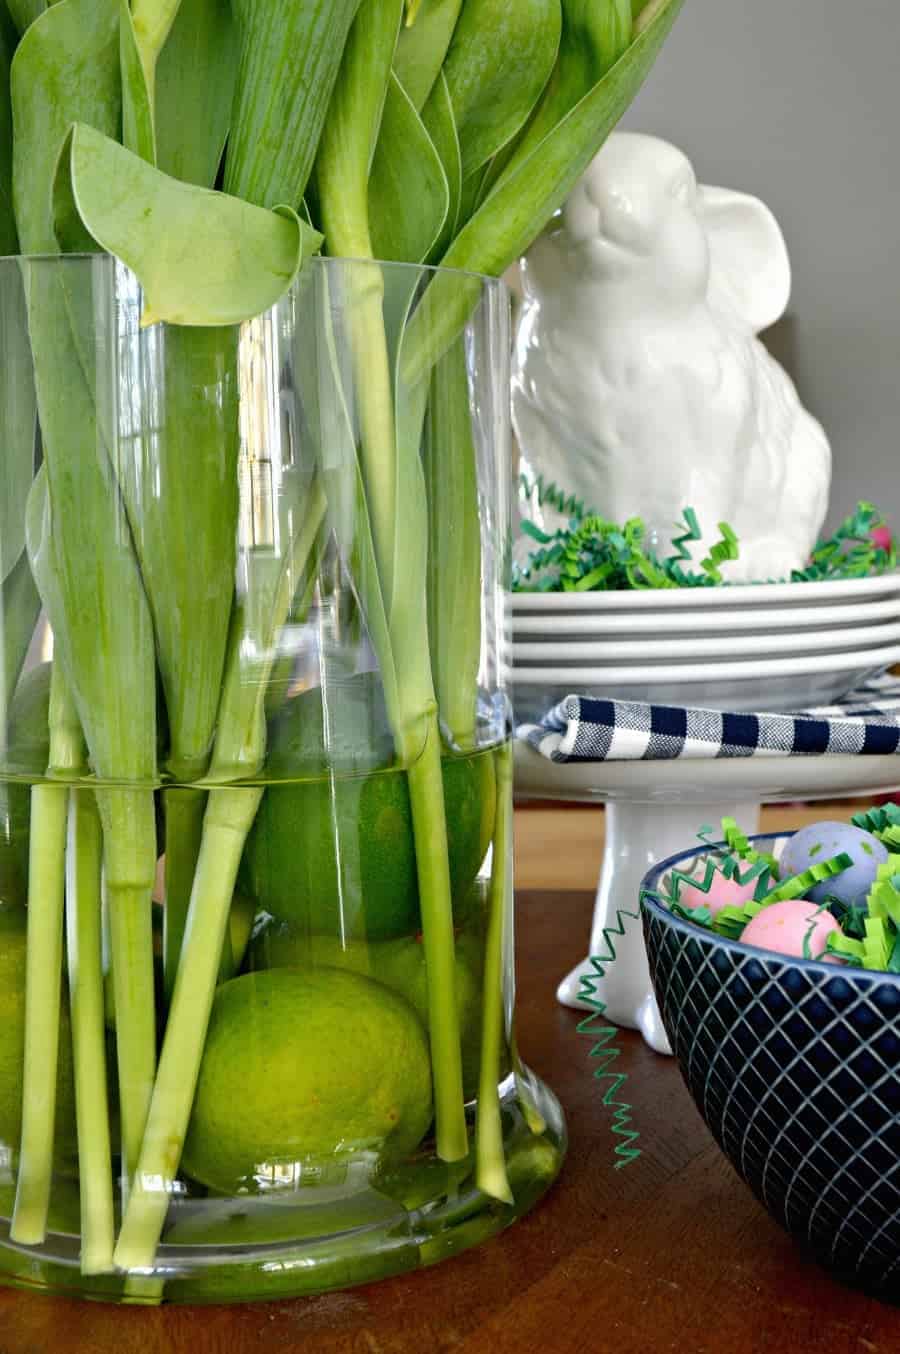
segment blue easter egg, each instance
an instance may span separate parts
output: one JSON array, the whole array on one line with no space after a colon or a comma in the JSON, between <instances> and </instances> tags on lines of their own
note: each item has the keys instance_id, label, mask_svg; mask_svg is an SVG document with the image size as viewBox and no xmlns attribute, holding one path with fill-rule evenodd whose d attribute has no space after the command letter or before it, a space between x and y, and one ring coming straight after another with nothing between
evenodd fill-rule
<instances>
[{"instance_id":1,"label":"blue easter egg","mask_svg":"<svg viewBox=\"0 0 900 1354\"><path fill-rule=\"evenodd\" d=\"M796 875L843 852L852 858L853 864L842 872L818 883L805 894L806 898L821 904L830 895L849 905L863 903L876 877L878 866L888 860L888 849L872 834L851 824L837 821L824 821L799 829L786 845L780 859L780 872L783 877Z\"/></svg>"}]
</instances>

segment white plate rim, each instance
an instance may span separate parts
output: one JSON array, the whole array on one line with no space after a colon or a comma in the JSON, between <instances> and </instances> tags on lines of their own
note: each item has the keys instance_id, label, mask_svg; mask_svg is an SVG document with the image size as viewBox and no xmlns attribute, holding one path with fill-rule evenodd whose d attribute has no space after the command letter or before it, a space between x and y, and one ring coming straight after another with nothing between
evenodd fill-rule
<instances>
[{"instance_id":1,"label":"white plate rim","mask_svg":"<svg viewBox=\"0 0 900 1354\"><path fill-rule=\"evenodd\" d=\"M633 610L642 611L654 607L669 610L699 607L758 605L789 601L816 605L823 600L856 599L900 591L900 572L862 578L800 583L737 584L718 587L701 587L678 589L656 589L603 592L512 592L508 594L512 610L519 613L561 610L579 612L587 610L606 611Z\"/></svg>"},{"instance_id":2,"label":"white plate rim","mask_svg":"<svg viewBox=\"0 0 900 1354\"><path fill-rule=\"evenodd\" d=\"M762 661L742 660L731 662L662 665L657 667L627 666L548 668L539 667L523 669L509 665L507 670L514 683L521 685L576 685L584 683L590 686L638 684L644 686L678 682L708 684L715 681L761 681L769 677L810 675L820 673L868 672L886 668L900 662L900 643L888 647L819 656Z\"/></svg>"},{"instance_id":3,"label":"white plate rim","mask_svg":"<svg viewBox=\"0 0 900 1354\"><path fill-rule=\"evenodd\" d=\"M727 615L714 610L701 613L681 612L646 612L633 615L614 614L578 615L512 614L511 627L514 635L552 635L576 631L586 634L619 635L674 631L716 631L724 634L793 628L813 628L826 632L832 629L848 628L859 621L888 623L900 619L900 591L896 596L882 601L856 604L852 603L814 608L781 608L738 610Z\"/></svg>"},{"instance_id":4,"label":"white plate rim","mask_svg":"<svg viewBox=\"0 0 900 1354\"><path fill-rule=\"evenodd\" d=\"M697 657L729 659L756 653L760 657L780 649L779 657L785 658L835 649L879 646L900 640L900 620L891 625L862 627L821 633L813 632L784 639L779 643L778 636L768 642L754 635L699 639L694 638L675 640L650 637L642 644L638 641L556 642L531 643L515 641L512 645L512 661L517 670L527 671L528 664L541 664L550 658L569 664L601 660L603 665L631 659L640 660L643 655L655 658L668 650L673 659Z\"/></svg>"}]
</instances>

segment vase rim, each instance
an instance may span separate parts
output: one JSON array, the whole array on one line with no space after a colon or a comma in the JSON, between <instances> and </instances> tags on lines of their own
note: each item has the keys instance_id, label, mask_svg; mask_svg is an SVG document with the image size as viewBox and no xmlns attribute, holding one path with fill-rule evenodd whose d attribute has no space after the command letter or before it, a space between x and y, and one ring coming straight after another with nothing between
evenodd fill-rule
<instances>
[{"instance_id":1,"label":"vase rim","mask_svg":"<svg viewBox=\"0 0 900 1354\"><path fill-rule=\"evenodd\" d=\"M377 267L382 270L414 270L420 274L444 274L479 282L485 290L496 290L509 295L510 289L502 276L498 277L473 270L439 265L396 260L387 260L314 254L304 258L298 276L302 273L307 266L352 267ZM5 263L94 262L103 259L115 260L130 269L130 265L108 251L97 250L63 253L41 252L29 254L16 254L0 255L0 265Z\"/></svg>"}]
</instances>

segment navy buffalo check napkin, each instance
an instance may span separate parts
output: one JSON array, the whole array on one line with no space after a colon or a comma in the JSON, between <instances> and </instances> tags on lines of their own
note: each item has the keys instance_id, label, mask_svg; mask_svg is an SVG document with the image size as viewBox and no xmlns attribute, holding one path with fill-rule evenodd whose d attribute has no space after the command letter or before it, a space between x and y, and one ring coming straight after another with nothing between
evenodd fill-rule
<instances>
[{"instance_id":1,"label":"navy buffalo check napkin","mask_svg":"<svg viewBox=\"0 0 900 1354\"><path fill-rule=\"evenodd\" d=\"M774 755L879 755L900 753L900 678L887 673L860 686L835 705L789 714L735 713L570 695L556 706L536 725L521 725L517 734L552 762L657 759L744 757Z\"/></svg>"}]
</instances>

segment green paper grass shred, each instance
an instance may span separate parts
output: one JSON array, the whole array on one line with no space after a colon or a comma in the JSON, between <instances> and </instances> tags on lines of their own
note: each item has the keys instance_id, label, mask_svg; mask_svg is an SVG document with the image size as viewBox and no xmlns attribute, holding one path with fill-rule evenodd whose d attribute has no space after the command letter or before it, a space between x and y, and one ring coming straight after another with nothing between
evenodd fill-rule
<instances>
[{"instance_id":1,"label":"green paper grass shred","mask_svg":"<svg viewBox=\"0 0 900 1354\"><path fill-rule=\"evenodd\" d=\"M774 889L765 892L765 884L755 897L742 904L729 904L708 920L696 914L708 909L688 909L679 900L680 884L689 883L708 893L716 873L725 874L724 859L707 861L705 874L702 880L673 869L669 878L668 891L661 896L664 904L677 915L711 929L729 939L739 939L747 923L763 909L775 903L800 897L821 881L838 874L852 865L852 858L844 852L834 857L811 867L799 875L778 883ZM767 879L765 862L755 862L750 870L761 867L760 881ZM731 875L740 882L746 882L752 873L746 876Z\"/></svg>"},{"instance_id":2,"label":"green paper grass shred","mask_svg":"<svg viewBox=\"0 0 900 1354\"><path fill-rule=\"evenodd\" d=\"M772 877L769 862L761 859L746 863L746 869L741 868L744 863L736 856L726 855L715 858L711 857L706 860L702 878L674 869L669 876L669 889L673 900L683 907L680 896L682 885L694 887L703 893L708 894L716 877L721 876L742 886L756 880L755 897L763 897L768 893Z\"/></svg>"},{"instance_id":3,"label":"green paper grass shred","mask_svg":"<svg viewBox=\"0 0 900 1354\"><path fill-rule=\"evenodd\" d=\"M894 935L891 953L887 967L887 971L893 974L900 974L900 930Z\"/></svg>"},{"instance_id":4,"label":"green paper grass shred","mask_svg":"<svg viewBox=\"0 0 900 1354\"><path fill-rule=\"evenodd\" d=\"M869 916L865 923L865 937L862 942L863 950L863 966L868 970L886 971L891 958L894 945L894 932L889 922L885 918Z\"/></svg>"},{"instance_id":5,"label":"green paper grass shred","mask_svg":"<svg viewBox=\"0 0 900 1354\"><path fill-rule=\"evenodd\" d=\"M732 527L726 521L718 524L720 538L701 561L695 562L691 548L703 537L702 527L694 509L687 505L672 541L673 554L661 560L646 542L646 525L636 516L623 525L612 523L552 482L521 475L519 481L520 497L527 510L550 508L569 520L555 531L545 531L524 515L520 523L521 533L537 543L523 564L514 566L513 590L521 591L608 591L723 586L722 565L739 558L740 542ZM872 542L871 531L885 524L883 516L873 505L862 501L831 537L816 546L805 569L792 571L789 580L756 580L798 582L858 578L884 573L897 565L894 545L887 549Z\"/></svg>"},{"instance_id":6,"label":"green paper grass shred","mask_svg":"<svg viewBox=\"0 0 900 1354\"><path fill-rule=\"evenodd\" d=\"M823 862L817 863L801 873L780 883L773 891L760 900L759 907L765 907L777 902L798 898L823 881L840 873L853 865L853 860L847 853L843 852Z\"/></svg>"},{"instance_id":7,"label":"green paper grass shred","mask_svg":"<svg viewBox=\"0 0 900 1354\"><path fill-rule=\"evenodd\" d=\"M779 880L780 874L777 862L772 854L759 852L753 847L734 819L730 817L723 817L721 824L723 838L732 852L743 861L754 864L761 863L767 866L774 880Z\"/></svg>"},{"instance_id":8,"label":"green paper grass shred","mask_svg":"<svg viewBox=\"0 0 900 1354\"><path fill-rule=\"evenodd\" d=\"M707 825L699 829L698 836L717 853L706 858L702 876L673 869L664 881L659 898L674 915L732 940L740 940L748 921L774 903L801 898L818 884L852 867L852 859L846 852L817 863L795 876L779 881L774 857L756 851L733 819L725 817L721 824L726 852L709 841L715 830ZM900 854L892 854L879 868L865 905L850 905L830 895L818 906L803 941L802 954L806 960L821 957L812 953L811 941L816 919L825 912L832 912L842 929L827 936L826 951L857 967L876 972L900 973ZM718 876L745 884L758 875L758 884L753 898L745 903L728 905L713 915L707 906L689 907L681 901L681 890L686 884L708 894ZM855 824L867 831L896 816L897 806L892 805L855 815Z\"/></svg>"},{"instance_id":9,"label":"green paper grass shred","mask_svg":"<svg viewBox=\"0 0 900 1354\"><path fill-rule=\"evenodd\" d=\"M853 939L839 932L833 932L827 937L826 951L848 961L856 967L864 967L864 944L862 940Z\"/></svg>"},{"instance_id":10,"label":"green paper grass shred","mask_svg":"<svg viewBox=\"0 0 900 1354\"><path fill-rule=\"evenodd\" d=\"M869 808L859 814L854 814L850 821L854 827L861 827L863 833L870 833L880 841L884 841L884 833L891 833L891 829L900 829L900 804L880 804L875 808ZM895 845L900 845L900 835L895 840Z\"/></svg>"},{"instance_id":11,"label":"green paper grass shred","mask_svg":"<svg viewBox=\"0 0 900 1354\"><path fill-rule=\"evenodd\" d=\"M888 861L878 867L875 881L867 897L868 916L889 919L900 932L900 871L900 857L892 856Z\"/></svg>"},{"instance_id":12,"label":"green paper grass shred","mask_svg":"<svg viewBox=\"0 0 900 1354\"><path fill-rule=\"evenodd\" d=\"M580 999L593 1008L593 1013L583 1019L577 1026L578 1033L588 1035L596 1041L591 1048L589 1056L601 1062L592 1075L596 1080L610 1082L605 1090L602 1103L612 1111L612 1133L622 1140L615 1145L615 1169L620 1169L641 1156L641 1149L634 1145L640 1135L631 1122L632 1106L617 1098L626 1082L628 1074L609 1070L621 1053L614 1042L619 1033L618 1028L601 1023L606 1006L597 997L597 982L605 976L606 966L616 960L615 937L624 937L626 920L639 921L637 913L617 910L615 924L603 929L603 952L589 959L594 973L581 975Z\"/></svg>"}]
</instances>

